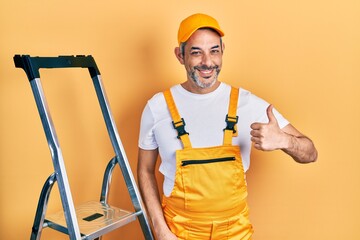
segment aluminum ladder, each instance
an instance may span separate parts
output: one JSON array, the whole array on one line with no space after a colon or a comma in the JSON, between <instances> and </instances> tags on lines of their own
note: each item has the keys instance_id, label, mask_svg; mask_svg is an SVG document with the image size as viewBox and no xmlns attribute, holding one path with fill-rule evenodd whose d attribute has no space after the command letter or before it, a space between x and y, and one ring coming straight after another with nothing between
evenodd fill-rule
<instances>
[{"instance_id":1,"label":"aluminum ladder","mask_svg":"<svg viewBox=\"0 0 360 240\"><path fill-rule=\"evenodd\" d=\"M30 83L51 153L54 171L45 182L40 195L30 239L33 240L39 240L43 229L48 227L69 235L70 240L83 240L100 239L101 236L138 219L145 239L150 240L154 239L143 203L119 136L115 123L113 119L102 82L100 73L94 59L91 55L86 56L82 55L72 56L46 57L32 57L28 55L14 55L15 67L24 69ZM109 135L115 154L106 167L103 180L101 192L100 201L91 201L76 207L74 205L66 172L63 156L41 84L39 70L41 68L88 68L97 96ZM107 204L110 183L113 170L117 164L119 165L134 208L133 212L124 210ZM46 217L46 211L51 190L55 182L57 182L62 203L63 211Z\"/></svg>"}]
</instances>

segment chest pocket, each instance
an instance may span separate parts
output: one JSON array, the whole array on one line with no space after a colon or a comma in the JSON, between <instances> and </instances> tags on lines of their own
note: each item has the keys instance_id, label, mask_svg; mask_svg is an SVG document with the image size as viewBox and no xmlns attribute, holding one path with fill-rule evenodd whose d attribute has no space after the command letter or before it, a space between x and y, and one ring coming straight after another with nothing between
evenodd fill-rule
<instances>
[{"instance_id":1,"label":"chest pocket","mask_svg":"<svg viewBox=\"0 0 360 240\"><path fill-rule=\"evenodd\" d=\"M175 194L183 191L184 204L184 208L189 211L196 212L205 212L222 211L232 209L237 206L239 201L246 198L246 188L243 168L239 148L234 146L221 146L209 148L196 148L180 150L176 153L179 167L177 168L178 176L175 182L175 188L184 190L182 191L172 191Z\"/></svg>"}]
</instances>

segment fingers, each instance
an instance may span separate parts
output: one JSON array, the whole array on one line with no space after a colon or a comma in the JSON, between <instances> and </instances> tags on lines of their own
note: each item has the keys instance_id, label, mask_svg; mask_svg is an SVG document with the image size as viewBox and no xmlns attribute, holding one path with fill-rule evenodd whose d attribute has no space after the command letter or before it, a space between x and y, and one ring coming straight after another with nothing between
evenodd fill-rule
<instances>
[{"instance_id":1,"label":"fingers","mask_svg":"<svg viewBox=\"0 0 360 240\"><path fill-rule=\"evenodd\" d=\"M260 150L264 150L260 147L262 146L258 143L254 143L254 145L253 145L255 149Z\"/></svg>"},{"instance_id":2,"label":"fingers","mask_svg":"<svg viewBox=\"0 0 360 240\"><path fill-rule=\"evenodd\" d=\"M261 143L260 138L255 137L251 137L251 141L256 144L260 144Z\"/></svg>"},{"instance_id":3,"label":"fingers","mask_svg":"<svg viewBox=\"0 0 360 240\"><path fill-rule=\"evenodd\" d=\"M252 123L250 126L251 129L255 130L259 130L263 124L261 123L259 123L255 122L257 123Z\"/></svg>"},{"instance_id":4,"label":"fingers","mask_svg":"<svg viewBox=\"0 0 360 240\"><path fill-rule=\"evenodd\" d=\"M266 111L267 116L269 121L268 123L264 123L256 122L251 124L250 126L251 130L250 133L254 148L258 150L264 150L264 151L273 149L274 136L276 136L278 127L278 123L276 118L273 112L273 105L270 104L267 108Z\"/></svg>"},{"instance_id":5,"label":"fingers","mask_svg":"<svg viewBox=\"0 0 360 240\"><path fill-rule=\"evenodd\" d=\"M263 150L262 147L261 139L260 138L252 137L251 140L253 143L254 148L258 150Z\"/></svg>"},{"instance_id":6,"label":"fingers","mask_svg":"<svg viewBox=\"0 0 360 240\"><path fill-rule=\"evenodd\" d=\"M271 126L275 123L277 124L277 121L272 111L273 109L273 105L269 105L266 110L267 118L268 116L269 122L267 123L261 123L257 122L252 124L250 126L252 130L250 131L251 139L253 143L254 148L258 150L264 150L264 146L266 145L266 140L268 135L269 130L271 130Z\"/></svg>"},{"instance_id":7,"label":"fingers","mask_svg":"<svg viewBox=\"0 0 360 240\"><path fill-rule=\"evenodd\" d=\"M254 147L259 150L263 149L261 148L263 136L261 132L262 131L256 130L252 130L250 131L251 139L250 137L251 142L255 143L254 144Z\"/></svg>"},{"instance_id":8,"label":"fingers","mask_svg":"<svg viewBox=\"0 0 360 240\"><path fill-rule=\"evenodd\" d=\"M262 135L260 131L255 130L251 130L250 133L251 136L254 137L258 137L256 138L262 137Z\"/></svg>"},{"instance_id":9,"label":"fingers","mask_svg":"<svg viewBox=\"0 0 360 240\"><path fill-rule=\"evenodd\" d=\"M276 122L277 124L277 121L275 116L273 112L273 106L274 105L270 104L267 109L267 111L266 109L268 120L269 118L269 123Z\"/></svg>"}]
</instances>

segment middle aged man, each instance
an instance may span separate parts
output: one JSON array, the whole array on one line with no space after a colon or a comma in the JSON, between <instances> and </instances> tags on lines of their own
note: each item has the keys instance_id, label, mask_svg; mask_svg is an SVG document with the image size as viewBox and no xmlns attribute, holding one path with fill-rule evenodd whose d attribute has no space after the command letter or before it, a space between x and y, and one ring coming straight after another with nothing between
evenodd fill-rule
<instances>
[{"instance_id":1,"label":"middle aged man","mask_svg":"<svg viewBox=\"0 0 360 240\"><path fill-rule=\"evenodd\" d=\"M175 48L175 54L180 63L185 67L187 75L186 81L152 97L148 102L143 112L141 123L139 142L138 177L140 189L158 240L189 239L221 239L250 240L254 229L249 220L245 174L249 167L251 145L260 150L268 151L281 149L299 163L306 163L316 161L317 152L311 140L297 130L268 103L245 90L232 87L217 80L222 66L222 58L225 47L221 37L225 34L215 19L205 14L194 14L183 20L180 25L178 33L179 46ZM164 195L161 202L155 175L155 167L159 153L161 158L160 172L164 175L163 189Z\"/></svg>"}]
</instances>

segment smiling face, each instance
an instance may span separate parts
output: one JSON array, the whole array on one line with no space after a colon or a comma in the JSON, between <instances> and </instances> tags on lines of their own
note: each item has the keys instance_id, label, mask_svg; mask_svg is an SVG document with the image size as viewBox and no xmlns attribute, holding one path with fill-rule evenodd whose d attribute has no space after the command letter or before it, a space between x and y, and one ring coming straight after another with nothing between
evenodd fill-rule
<instances>
[{"instance_id":1,"label":"smiling face","mask_svg":"<svg viewBox=\"0 0 360 240\"><path fill-rule=\"evenodd\" d=\"M182 51L178 46L175 50L175 53L180 63L184 65L187 72L187 81L181 85L190 92L199 93L207 93L216 89L219 85L218 76L222 66L222 58L224 46L218 33L209 29L200 29L193 33L186 43Z\"/></svg>"}]
</instances>

